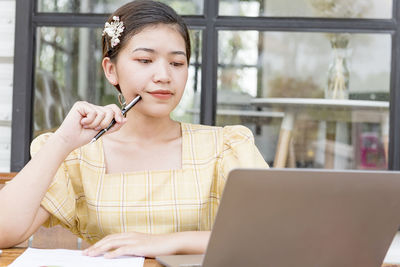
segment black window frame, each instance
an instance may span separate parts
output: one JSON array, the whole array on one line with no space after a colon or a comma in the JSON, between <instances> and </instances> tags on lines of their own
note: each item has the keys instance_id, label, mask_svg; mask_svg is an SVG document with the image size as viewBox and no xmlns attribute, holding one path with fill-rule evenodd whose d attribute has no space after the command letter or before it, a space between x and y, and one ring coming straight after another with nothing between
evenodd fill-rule
<instances>
[{"instance_id":1,"label":"black window frame","mask_svg":"<svg viewBox=\"0 0 400 267\"><path fill-rule=\"evenodd\" d=\"M400 3L396 0L392 0L392 19L356 19L334 18L284 17L260 17L218 16L219 0L204 0L203 15L183 15L184 19L190 28L202 30L202 62L200 118L200 124L215 125L216 119L217 91L218 45L218 30L246 30L269 31L302 32L324 32L373 33L390 34L392 39L390 86L390 112L389 155L388 170L400 170L400 105L396 105L400 100ZM24 0L16 0L15 50L14 63L11 156L10 171L20 171L30 158L29 149L32 137L34 88L35 48L37 28L42 26L57 27L86 27L97 28L103 26L108 14L40 13L36 11L37 0L28 1Z\"/></svg>"}]
</instances>

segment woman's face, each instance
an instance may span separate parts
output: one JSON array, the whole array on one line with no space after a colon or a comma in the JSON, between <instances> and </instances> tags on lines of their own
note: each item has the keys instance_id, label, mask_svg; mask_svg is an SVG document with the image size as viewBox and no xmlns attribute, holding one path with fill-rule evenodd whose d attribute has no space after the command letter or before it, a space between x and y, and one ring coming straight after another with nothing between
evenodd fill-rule
<instances>
[{"instance_id":1,"label":"woman's face","mask_svg":"<svg viewBox=\"0 0 400 267\"><path fill-rule=\"evenodd\" d=\"M178 104L183 94L188 75L188 64L186 56L186 48L184 39L174 27L170 25L159 24L154 26L149 26L133 36L120 52L114 65L114 76L116 84L119 84L122 93L128 104L136 95L141 95L142 99L134 109L148 116L155 117L167 117Z\"/></svg>"}]
</instances>

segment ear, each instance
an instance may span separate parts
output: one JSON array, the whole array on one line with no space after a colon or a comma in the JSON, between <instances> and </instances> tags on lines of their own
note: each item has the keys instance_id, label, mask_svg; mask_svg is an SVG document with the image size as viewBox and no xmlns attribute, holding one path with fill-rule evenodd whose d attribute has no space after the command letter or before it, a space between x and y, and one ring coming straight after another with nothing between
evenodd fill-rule
<instances>
[{"instance_id":1,"label":"ear","mask_svg":"<svg viewBox=\"0 0 400 267\"><path fill-rule=\"evenodd\" d=\"M102 61L102 65L104 73L107 79L111 84L115 86L116 85L119 83L118 80L118 76L116 71L116 67L109 57L105 57Z\"/></svg>"}]
</instances>

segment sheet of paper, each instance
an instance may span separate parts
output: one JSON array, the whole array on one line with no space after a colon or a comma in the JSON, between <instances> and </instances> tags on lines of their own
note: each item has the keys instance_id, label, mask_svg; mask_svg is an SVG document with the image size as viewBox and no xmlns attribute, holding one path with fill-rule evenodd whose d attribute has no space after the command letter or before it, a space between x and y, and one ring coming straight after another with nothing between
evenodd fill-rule
<instances>
[{"instance_id":1,"label":"sheet of paper","mask_svg":"<svg viewBox=\"0 0 400 267\"><path fill-rule=\"evenodd\" d=\"M82 255L82 250L50 249L39 249L29 248L9 266L14 267L75 267L82 266L89 267L93 266L98 267L118 267L122 266L139 267L143 267L144 261L144 257L128 257L126 256L115 259L106 259L102 256L98 257L91 257Z\"/></svg>"},{"instance_id":2,"label":"sheet of paper","mask_svg":"<svg viewBox=\"0 0 400 267\"><path fill-rule=\"evenodd\" d=\"M400 232L398 232L395 236L388 251L384 260L384 263L396 264L400 264Z\"/></svg>"}]
</instances>

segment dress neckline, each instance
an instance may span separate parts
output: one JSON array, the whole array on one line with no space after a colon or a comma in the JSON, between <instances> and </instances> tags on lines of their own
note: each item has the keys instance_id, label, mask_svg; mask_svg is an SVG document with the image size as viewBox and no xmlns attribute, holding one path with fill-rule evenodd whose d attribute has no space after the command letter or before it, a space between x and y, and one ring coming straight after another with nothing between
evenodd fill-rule
<instances>
[{"instance_id":1,"label":"dress neckline","mask_svg":"<svg viewBox=\"0 0 400 267\"><path fill-rule=\"evenodd\" d=\"M182 140L181 141L181 168L177 169L166 169L146 170L132 171L122 172L108 173L106 172L107 168L106 167L104 151L103 142L102 138L99 139L98 145L100 150L101 164L102 167L104 171L104 175L109 176L133 175L137 174L141 174L149 172L160 173L168 172L169 173L173 171L183 171L184 167L184 163L187 159L184 147L183 147L186 142L187 134L187 129L186 131L187 125L186 123L178 122L180 124L181 136Z\"/></svg>"}]
</instances>

